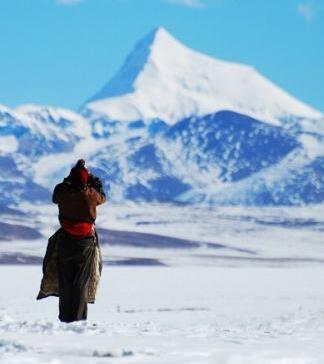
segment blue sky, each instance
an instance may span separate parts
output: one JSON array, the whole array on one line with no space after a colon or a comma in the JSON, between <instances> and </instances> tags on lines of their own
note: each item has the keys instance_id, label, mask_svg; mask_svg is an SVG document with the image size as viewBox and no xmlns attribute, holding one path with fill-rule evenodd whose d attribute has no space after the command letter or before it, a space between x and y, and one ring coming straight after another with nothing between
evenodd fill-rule
<instances>
[{"instance_id":1,"label":"blue sky","mask_svg":"<svg viewBox=\"0 0 324 364\"><path fill-rule=\"evenodd\" d=\"M181 41L192 48L218 58L252 65L271 80L300 99L323 111L324 105L324 0L282 0L11 0L0 0L0 103L13 107L23 103L40 103L76 109L87 99L100 89L117 70L136 42L155 27L161 25Z\"/></svg>"}]
</instances>

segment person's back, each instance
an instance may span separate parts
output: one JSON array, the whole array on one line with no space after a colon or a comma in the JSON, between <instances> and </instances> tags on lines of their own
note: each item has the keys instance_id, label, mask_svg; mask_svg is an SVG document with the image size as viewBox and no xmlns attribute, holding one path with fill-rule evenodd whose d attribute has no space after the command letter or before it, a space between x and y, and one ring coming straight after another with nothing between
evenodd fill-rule
<instances>
[{"instance_id":1,"label":"person's back","mask_svg":"<svg viewBox=\"0 0 324 364\"><path fill-rule=\"evenodd\" d=\"M53 196L53 202L58 204L59 210L59 219L62 220L81 221L94 222L96 218L96 206L97 206L105 202L105 196L97 191L94 187L86 186L82 189L75 188L68 184L64 182L56 186Z\"/></svg>"},{"instance_id":2,"label":"person's back","mask_svg":"<svg viewBox=\"0 0 324 364\"><path fill-rule=\"evenodd\" d=\"M85 168L84 161L80 160L77 164L71 171L69 176L61 183L56 186L54 190L52 199L54 203L58 204L59 212L59 220L62 227L65 231L73 236L84 237L94 231L94 223L96 219L96 207L106 201L105 194L103 190L101 181L96 177L89 174Z\"/></svg>"},{"instance_id":3,"label":"person's back","mask_svg":"<svg viewBox=\"0 0 324 364\"><path fill-rule=\"evenodd\" d=\"M66 179L55 187L52 199L58 206L61 229L54 234L56 247L56 263L47 265L51 267L57 267L58 292L59 300L59 320L67 322L87 319L87 302L93 302L96 289L100 275L100 271L101 259L97 237L94 226L96 218L96 207L106 201L105 195L100 179L90 174L86 168L84 160L79 160ZM44 274L38 299L54 294L45 288L48 281L46 274L47 270L44 266ZM43 262L48 262L50 258L45 257Z\"/></svg>"}]
</instances>

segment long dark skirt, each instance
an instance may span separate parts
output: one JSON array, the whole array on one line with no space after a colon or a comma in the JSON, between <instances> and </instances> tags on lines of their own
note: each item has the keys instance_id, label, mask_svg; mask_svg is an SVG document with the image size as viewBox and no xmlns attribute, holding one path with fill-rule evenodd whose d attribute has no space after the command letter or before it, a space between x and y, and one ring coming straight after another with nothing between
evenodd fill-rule
<instances>
[{"instance_id":1,"label":"long dark skirt","mask_svg":"<svg viewBox=\"0 0 324 364\"><path fill-rule=\"evenodd\" d=\"M59 287L59 320L65 322L70 322L88 319L87 318L87 309L88 289L91 267L93 263L95 251L95 237L90 237L82 239L73 239L66 234L59 242L58 247L58 265Z\"/></svg>"}]
</instances>

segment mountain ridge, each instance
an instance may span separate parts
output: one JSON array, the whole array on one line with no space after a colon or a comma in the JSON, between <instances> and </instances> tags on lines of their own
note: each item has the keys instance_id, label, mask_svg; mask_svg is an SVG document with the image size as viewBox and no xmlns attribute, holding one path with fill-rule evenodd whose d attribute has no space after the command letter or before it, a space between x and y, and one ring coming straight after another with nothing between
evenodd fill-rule
<instances>
[{"instance_id":1,"label":"mountain ridge","mask_svg":"<svg viewBox=\"0 0 324 364\"><path fill-rule=\"evenodd\" d=\"M217 60L194 51L180 43L161 27L142 39L128 57L120 70L99 94L104 98L88 103L80 113L55 107L29 104L12 109L0 105L0 186L4 192L0 199L0 206L17 205L25 201L43 202L47 200L54 185L64 177L77 159L85 158L92 171L103 179L113 202L142 201L195 204L218 204L293 205L324 202L324 119L323 115L288 95L248 66ZM284 110L283 115L275 113Z\"/></svg>"},{"instance_id":2,"label":"mountain ridge","mask_svg":"<svg viewBox=\"0 0 324 364\"><path fill-rule=\"evenodd\" d=\"M135 47L126 59L123 65L115 75L82 109L82 113L89 115L91 113L104 115L111 120L132 121L140 119L148 120L153 119L160 119L172 124L186 117L196 115L200 116L222 110L231 110L248 115L267 122L278 124L281 120L295 117L320 118L322 113L300 101L283 90L264 77L251 66L220 60L193 50L178 41L161 26L143 38Z\"/></svg>"}]
</instances>

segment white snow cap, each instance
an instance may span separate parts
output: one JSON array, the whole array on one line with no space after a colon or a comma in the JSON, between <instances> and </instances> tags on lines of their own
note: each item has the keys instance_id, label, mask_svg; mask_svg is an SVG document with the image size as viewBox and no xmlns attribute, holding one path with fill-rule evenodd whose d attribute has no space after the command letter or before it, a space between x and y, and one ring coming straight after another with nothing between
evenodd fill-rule
<instances>
[{"instance_id":1,"label":"white snow cap","mask_svg":"<svg viewBox=\"0 0 324 364\"><path fill-rule=\"evenodd\" d=\"M261 75L252 67L235 63L222 61L197 52L183 45L163 28L159 27L141 40L126 60L123 66L104 88L98 93L84 106L84 110L104 115L111 119L123 121L131 121L141 119L146 120L158 118L172 124L188 116L200 116L222 110L230 110L242 113L266 121L278 124L280 118L295 116L314 119L321 117L321 113L285 92Z\"/></svg>"}]
</instances>

